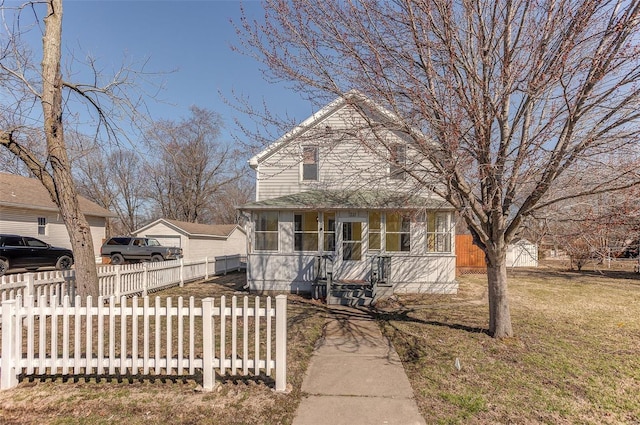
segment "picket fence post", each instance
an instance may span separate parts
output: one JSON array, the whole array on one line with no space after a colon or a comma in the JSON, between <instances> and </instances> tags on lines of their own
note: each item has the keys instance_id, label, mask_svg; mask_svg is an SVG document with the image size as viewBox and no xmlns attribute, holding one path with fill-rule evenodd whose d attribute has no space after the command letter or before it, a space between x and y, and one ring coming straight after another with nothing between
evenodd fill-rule
<instances>
[{"instance_id":1,"label":"picket fence post","mask_svg":"<svg viewBox=\"0 0 640 425\"><path fill-rule=\"evenodd\" d=\"M208 262L208 257L209 256L205 257L205 280L208 280L209 278L208 272L208 268L209 260Z\"/></svg>"},{"instance_id":2,"label":"picket fence post","mask_svg":"<svg viewBox=\"0 0 640 425\"><path fill-rule=\"evenodd\" d=\"M142 297L147 296L148 292L148 266L147 268L148 263L144 262L145 263L142 263L143 270L142 289Z\"/></svg>"},{"instance_id":3,"label":"picket fence post","mask_svg":"<svg viewBox=\"0 0 640 425\"><path fill-rule=\"evenodd\" d=\"M180 261L180 282L179 286L182 287L184 286L184 258L180 258L179 263Z\"/></svg>"},{"instance_id":4,"label":"picket fence post","mask_svg":"<svg viewBox=\"0 0 640 425\"><path fill-rule=\"evenodd\" d=\"M118 300L120 295L121 280L122 276L121 275L121 265L117 265L115 266L116 270L116 282L114 290L115 294L102 294L108 297L112 295L114 295Z\"/></svg>"},{"instance_id":5,"label":"picket fence post","mask_svg":"<svg viewBox=\"0 0 640 425\"><path fill-rule=\"evenodd\" d=\"M276 371L276 391L281 392L286 391L286 370L287 364L286 360L287 338L287 299L286 295L276 295L276 363L275 367Z\"/></svg>"},{"instance_id":6,"label":"picket fence post","mask_svg":"<svg viewBox=\"0 0 640 425\"><path fill-rule=\"evenodd\" d=\"M35 273L30 272L26 274L27 279L26 290L26 294L24 294L25 297L29 295L35 295Z\"/></svg>"},{"instance_id":7,"label":"picket fence post","mask_svg":"<svg viewBox=\"0 0 640 425\"><path fill-rule=\"evenodd\" d=\"M215 375L213 363L214 352L214 342L212 337L213 325L213 298L206 298L202 300L203 342L203 391L212 391L215 384Z\"/></svg>"},{"instance_id":8,"label":"picket fence post","mask_svg":"<svg viewBox=\"0 0 640 425\"><path fill-rule=\"evenodd\" d=\"M18 385L18 379L16 349L16 329L17 323L16 313L17 303L14 299L2 302L2 356L0 364L0 390L9 389Z\"/></svg>"}]
</instances>

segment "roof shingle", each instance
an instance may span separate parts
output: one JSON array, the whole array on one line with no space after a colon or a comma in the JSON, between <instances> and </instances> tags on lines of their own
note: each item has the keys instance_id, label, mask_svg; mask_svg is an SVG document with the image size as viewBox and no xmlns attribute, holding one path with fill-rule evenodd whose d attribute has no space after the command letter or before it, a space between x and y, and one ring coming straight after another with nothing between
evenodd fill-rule
<instances>
[{"instance_id":1,"label":"roof shingle","mask_svg":"<svg viewBox=\"0 0 640 425\"><path fill-rule=\"evenodd\" d=\"M52 200L48 192L39 180L6 173L0 173L0 206L14 207L47 211L58 211L58 208ZM81 196L78 196L81 211L86 215L101 217L115 217L114 213Z\"/></svg>"}]
</instances>

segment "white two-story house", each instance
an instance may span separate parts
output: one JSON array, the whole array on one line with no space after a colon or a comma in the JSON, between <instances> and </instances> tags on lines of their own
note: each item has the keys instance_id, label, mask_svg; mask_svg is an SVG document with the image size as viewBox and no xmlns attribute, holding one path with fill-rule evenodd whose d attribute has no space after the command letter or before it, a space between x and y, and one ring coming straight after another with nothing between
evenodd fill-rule
<instances>
[{"instance_id":1,"label":"white two-story house","mask_svg":"<svg viewBox=\"0 0 640 425\"><path fill-rule=\"evenodd\" d=\"M413 144L398 133L385 129L381 123L390 115L356 92L350 92L326 106L250 160L250 166L256 171L256 201L239 208L247 221L248 248L247 257L247 277L250 290L261 291L270 290L300 292L313 292L323 297L327 294L325 284L334 285L336 297L341 290L363 288L369 296L373 287L376 294L432 292L437 293L454 293L458 290L455 278L454 217L452 206L428 190L424 182L418 186L407 169L425 170L425 164L413 162Z\"/></svg>"}]
</instances>

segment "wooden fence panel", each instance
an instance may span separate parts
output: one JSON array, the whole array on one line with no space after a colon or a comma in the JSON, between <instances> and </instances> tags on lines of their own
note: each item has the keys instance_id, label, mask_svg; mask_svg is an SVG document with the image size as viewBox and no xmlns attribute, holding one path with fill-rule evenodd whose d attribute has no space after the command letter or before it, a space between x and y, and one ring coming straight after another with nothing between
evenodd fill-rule
<instances>
[{"instance_id":1,"label":"wooden fence panel","mask_svg":"<svg viewBox=\"0 0 640 425\"><path fill-rule=\"evenodd\" d=\"M486 265L484 252L480 248L473 244L472 235L456 235L456 240L455 244L456 248L456 275L472 273L486 273Z\"/></svg>"}]
</instances>

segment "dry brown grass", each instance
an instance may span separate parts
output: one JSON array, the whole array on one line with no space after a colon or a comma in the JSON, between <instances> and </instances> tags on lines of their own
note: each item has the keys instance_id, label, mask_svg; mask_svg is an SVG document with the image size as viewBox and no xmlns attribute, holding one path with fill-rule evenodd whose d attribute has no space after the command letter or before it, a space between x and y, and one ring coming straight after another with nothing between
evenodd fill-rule
<instances>
[{"instance_id":1,"label":"dry brown grass","mask_svg":"<svg viewBox=\"0 0 640 425\"><path fill-rule=\"evenodd\" d=\"M197 377L183 377L172 379L145 378L101 379L99 383L94 379L68 380L51 378L21 382L16 389L0 392L0 423L5 424L179 424L272 424L291 423L296 409L302 396L300 389L304 373L316 342L326 321L326 310L322 304L291 294L288 299L288 356L287 375L290 391L285 394L274 392L272 379L263 377L245 379L230 377L217 378L217 385L212 393L200 392ZM162 298L184 296L193 296L198 300L208 297L230 296L236 294L245 282L245 274L231 274L216 278L209 282L188 284L183 288L175 288L155 294Z\"/></svg>"},{"instance_id":2,"label":"dry brown grass","mask_svg":"<svg viewBox=\"0 0 640 425\"><path fill-rule=\"evenodd\" d=\"M460 292L455 296L405 296L390 301L381 315L381 325L401 356L421 410L428 424L487 424L502 423L525 424L640 424L640 275L619 268L582 272L568 272L563 266L510 272L509 279L512 316L516 337L497 340L487 336L488 316L485 275L472 275L460 277ZM454 367L456 357L460 359L461 371Z\"/></svg>"},{"instance_id":3,"label":"dry brown grass","mask_svg":"<svg viewBox=\"0 0 640 425\"><path fill-rule=\"evenodd\" d=\"M489 424L502 423L525 424L640 424L640 276L620 267L571 273L562 266L509 272L510 294L515 337L501 340L492 339L486 333L488 318L485 275L471 275L460 277L460 292L454 296L439 295L405 296L389 300L377 313L382 329L390 338L401 356L419 406L428 424ZM108 382L47 380L21 383L18 388L0 393L0 424L143 424L291 424L302 394L300 388L314 345L321 335L327 312L323 305L301 297L289 296L288 324L288 381L292 389L287 395L272 392L271 383L260 380L223 379L212 393L199 393L195 379L112 381ZM233 294L245 281L242 273L216 279L212 283L193 284L163 292L162 296L194 295L198 298ZM454 368L455 358L460 358L461 370Z\"/></svg>"}]
</instances>

